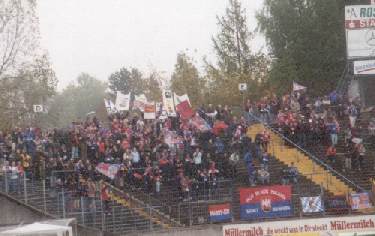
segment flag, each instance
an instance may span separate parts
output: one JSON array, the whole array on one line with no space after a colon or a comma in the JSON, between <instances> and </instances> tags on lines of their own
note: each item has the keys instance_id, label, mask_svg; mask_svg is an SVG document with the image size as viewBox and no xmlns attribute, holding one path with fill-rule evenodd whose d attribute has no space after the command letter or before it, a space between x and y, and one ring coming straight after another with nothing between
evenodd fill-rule
<instances>
[{"instance_id":1,"label":"flag","mask_svg":"<svg viewBox=\"0 0 375 236\"><path fill-rule=\"evenodd\" d=\"M216 121L213 126L213 132L216 136L219 135L220 131L224 130L228 128L228 125L223 121Z\"/></svg>"},{"instance_id":2,"label":"flag","mask_svg":"<svg viewBox=\"0 0 375 236\"><path fill-rule=\"evenodd\" d=\"M194 115L196 116L192 117L190 121L193 126L199 130L203 132L208 131L211 129L210 125L202 118L198 115Z\"/></svg>"},{"instance_id":3,"label":"flag","mask_svg":"<svg viewBox=\"0 0 375 236\"><path fill-rule=\"evenodd\" d=\"M179 113L181 118L186 120L190 118L194 115L194 112L187 100L185 100L177 105L176 108L177 112Z\"/></svg>"},{"instance_id":4,"label":"flag","mask_svg":"<svg viewBox=\"0 0 375 236\"><path fill-rule=\"evenodd\" d=\"M124 94L118 91L117 94L116 98L116 102L115 106L118 111L129 111L130 107L130 97L131 93L127 94Z\"/></svg>"},{"instance_id":5,"label":"flag","mask_svg":"<svg viewBox=\"0 0 375 236\"><path fill-rule=\"evenodd\" d=\"M144 118L145 120L156 119L156 110L155 103L153 102L149 103L146 103L144 106Z\"/></svg>"},{"instance_id":6,"label":"flag","mask_svg":"<svg viewBox=\"0 0 375 236\"><path fill-rule=\"evenodd\" d=\"M143 112L144 111L144 107L147 102L147 99L145 95L143 94L139 94L141 95L135 95L133 106L133 109L138 109Z\"/></svg>"},{"instance_id":7,"label":"flag","mask_svg":"<svg viewBox=\"0 0 375 236\"><path fill-rule=\"evenodd\" d=\"M293 81L293 91L298 91L307 89L306 88L306 87L299 84Z\"/></svg>"},{"instance_id":8,"label":"flag","mask_svg":"<svg viewBox=\"0 0 375 236\"><path fill-rule=\"evenodd\" d=\"M100 173L112 179L114 179L121 166L117 164L100 163L96 166L96 170Z\"/></svg>"},{"instance_id":9,"label":"flag","mask_svg":"<svg viewBox=\"0 0 375 236\"><path fill-rule=\"evenodd\" d=\"M316 196L314 197L302 197L300 198L302 207L303 213L310 213L323 212L324 210L324 209L321 198L320 196Z\"/></svg>"},{"instance_id":10,"label":"flag","mask_svg":"<svg viewBox=\"0 0 375 236\"><path fill-rule=\"evenodd\" d=\"M168 89L164 89L163 92L162 96L163 100L163 110L165 110L167 112L168 116L176 116L174 101L172 91Z\"/></svg>"},{"instance_id":11,"label":"flag","mask_svg":"<svg viewBox=\"0 0 375 236\"><path fill-rule=\"evenodd\" d=\"M116 107L114 103L109 99L107 100L108 99L104 99L105 108L106 108L108 114L111 114L116 112Z\"/></svg>"},{"instance_id":12,"label":"flag","mask_svg":"<svg viewBox=\"0 0 375 236\"><path fill-rule=\"evenodd\" d=\"M181 95L183 96L178 96L175 92L174 95L174 102L176 106L177 109L177 105L185 101L187 101L190 106L191 106L191 104L189 98L187 94Z\"/></svg>"}]
</instances>

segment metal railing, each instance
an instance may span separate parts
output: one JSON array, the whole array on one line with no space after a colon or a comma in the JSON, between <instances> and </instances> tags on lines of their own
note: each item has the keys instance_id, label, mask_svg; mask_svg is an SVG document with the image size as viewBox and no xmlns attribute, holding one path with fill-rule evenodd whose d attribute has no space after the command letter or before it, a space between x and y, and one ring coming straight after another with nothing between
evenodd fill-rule
<instances>
[{"instance_id":1,"label":"metal railing","mask_svg":"<svg viewBox=\"0 0 375 236\"><path fill-rule=\"evenodd\" d=\"M255 115L250 112L246 114L252 117L251 118L258 122L262 124L280 137L292 145L300 151L308 156L318 164L320 165L334 174L339 177L343 180L348 184L353 187L357 190L364 192L366 191L366 190L343 175L330 166L325 163L320 159L313 154L294 142L287 137L282 134L271 126L265 122L264 122L259 118Z\"/></svg>"}]
</instances>

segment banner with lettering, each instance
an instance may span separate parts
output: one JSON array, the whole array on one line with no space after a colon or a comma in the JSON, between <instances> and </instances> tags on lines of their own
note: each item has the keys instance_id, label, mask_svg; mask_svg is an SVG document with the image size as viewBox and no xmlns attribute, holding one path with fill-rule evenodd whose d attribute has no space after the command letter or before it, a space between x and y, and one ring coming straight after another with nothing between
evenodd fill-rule
<instances>
[{"instance_id":1,"label":"banner with lettering","mask_svg":"<svg viewBox=\"0 0 375 236\"><path fill-rule=\"evenodd\" d=\"M209 216L210 222L219 222L228 221L232 219L231 211L231 207L229 203L225 203L227 204L220 204L210 205L208 206Z\"/></svg>"},{"instance_id":2,"label":"banner with lettering","mask_svg":"<svg viewBox=\"0 0 375 236\"><path fill-rule=\"evenodd\" d=\"M149 120L156 119L156 110L155 103L153 102L151 103L146 103L144 106L144 118L145 120Z\"/></svg>"},{"instance_id":3,"label":"banner with lettering","mask_svg":"<svg viewBox=\"0 0 375 236\"><path fill-rule=\"evenodd\" d=\"M369 196L370 195L366 192L362 192L364 193L351 193L349 197L349 201L352 209L355 210L367 209L372 207Z\"/></svg>"},{"instance_id":4,"label":"banner with lettering","mask_svg":"<svg viewBox=\"0 0 375 236\"><path fill-rule=\"evenodd\" d=\"M266 222L262 222L251 224L229 224L223 226L223 236L255 235L280 236L314 236L339 236L370 235L375 235L375 215L359 215L361 216L341 217L333 217L321 218L293 220Z\"/></svg>"},{"instance_id":5,"label":"banner with lettering","mask_svg":"<svg viewBox=\"0 0 375 236\"><path fill-rule=\"evenodd\" d=\"M291 195L291 186L287 185L276 185L274 186L269 186L250 188L240 188L240 215L242 220L246 220L258 218L287 217L292 215Z\"/></svg>"},{"instance_id":6,"label":"banner with lettering","mask_svg":"<svg viewBox=\"0 0 375 236\"><path fill-rule=\"evenodd\" d=\"M129 111L130 107L130 101L131 93L128 94L124 94L118 91L117 92L116 100L115 102L115 106L118 111Z\"/></svg>"}]
</instances>

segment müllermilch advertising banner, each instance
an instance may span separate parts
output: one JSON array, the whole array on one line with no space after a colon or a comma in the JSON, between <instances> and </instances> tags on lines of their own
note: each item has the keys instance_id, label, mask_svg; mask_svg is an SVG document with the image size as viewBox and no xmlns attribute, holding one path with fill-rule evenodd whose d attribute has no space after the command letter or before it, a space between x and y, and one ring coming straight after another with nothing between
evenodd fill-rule
<instances>
[{"instance_id":1,"label":"m\u00fcllermilch advertising banner","mask_svg":"<svg viewBox=\"0 0 375 236\"><path fill-rule=\"evenodd\" d=\"M297 220L279 221L249 224L232 224L223 226L223 235L226 236L291 236L295 235L314 236L353 236L375 235L375 215L360 215L362 216L342 217L337 217Z\"/></svg>"}]
</instances>

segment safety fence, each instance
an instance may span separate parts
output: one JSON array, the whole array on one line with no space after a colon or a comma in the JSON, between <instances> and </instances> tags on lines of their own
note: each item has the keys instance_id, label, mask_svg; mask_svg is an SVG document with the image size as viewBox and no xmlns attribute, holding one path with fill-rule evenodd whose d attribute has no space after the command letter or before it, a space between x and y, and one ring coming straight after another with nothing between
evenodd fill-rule
<instances>
[{"instance_id":1,"label":"safety fence","mask_svg":"<svg viewBox=\"0 0 375 236\"><path fill-rule=\"evenodd\" d=\"M182 199L179 192L170 188L162 189L160 195L144 192L139 189L126 188L121 190L108 183L97 181L95 194L89 196L70 186L61 184L59 178L51 177L44 180L40 180L24 177L28 175L16 175L4 172L0 175L0 191L5 193L25 203L52 215L58 218L76 218L78 223L84 225L111 232L138 232L177 227L185 227L216 222L214 215L226 215L229 211L229 216L222 218L226 221L235 221L242 220L239 188L230 180L219 180L215 191L209 188L196 191L192 189L185 192ZM343 196L335 196L325 191L323 186L307 184L301 179L307 176L298 176L297 180L284 186L291 186L290 206L291 212L290 217L306 217L345 214L361 214L361 209L353 208L350 194ZM302 200L309 202L319 200L319 206L306 209ZM270 185L260 185L248 188L255 188L266 189L280 177L275 176ZM263 217L259 216L251 220L256 220ZM323 173L311 173L311 175L318 175ZM222 209L223 203L226 207ZM202 187L205 185L200 183Z\"/></svg>"}]
</instances>

